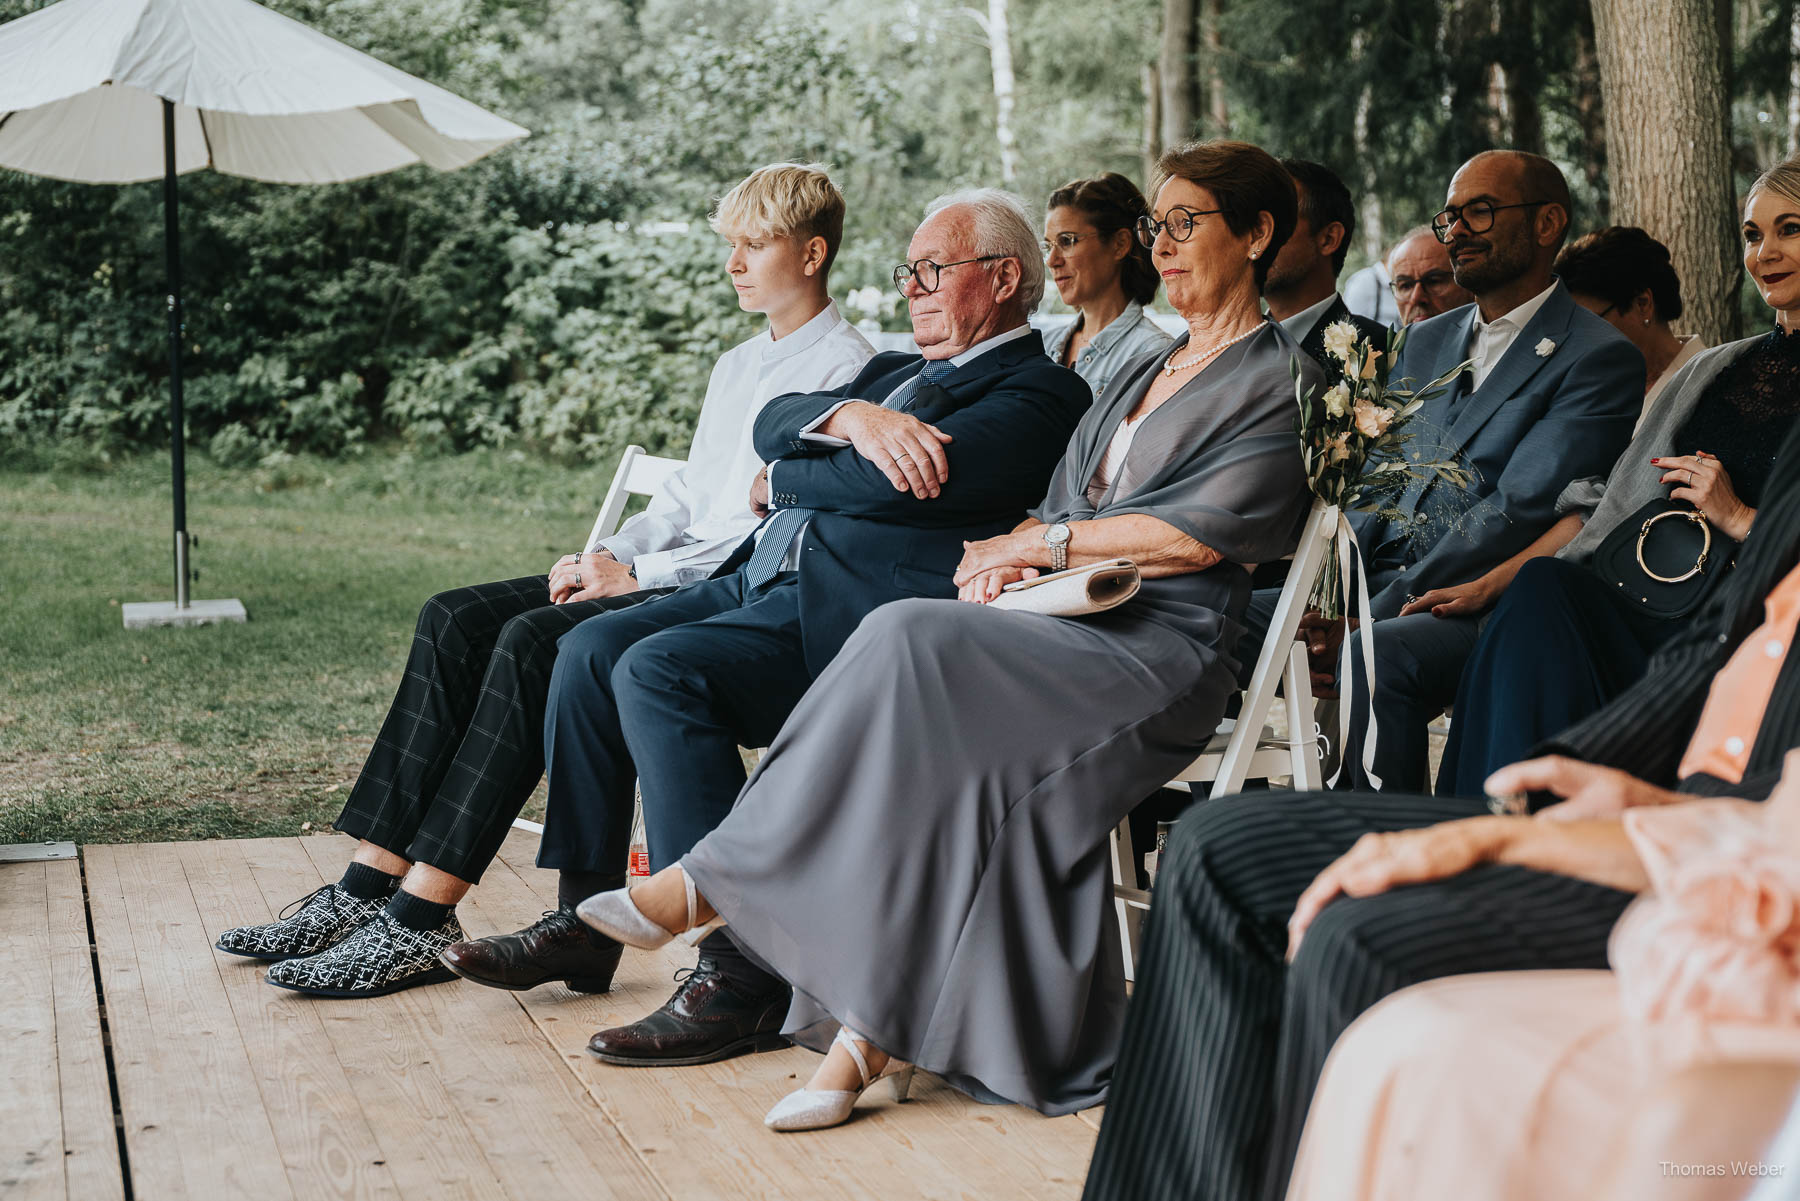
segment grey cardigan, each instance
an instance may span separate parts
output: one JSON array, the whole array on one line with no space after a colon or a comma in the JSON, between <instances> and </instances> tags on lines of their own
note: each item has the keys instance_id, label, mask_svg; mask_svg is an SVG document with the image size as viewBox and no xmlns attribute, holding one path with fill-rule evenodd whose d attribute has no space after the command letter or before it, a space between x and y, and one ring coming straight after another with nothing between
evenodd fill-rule
<instances>
[{"instance_id":1,"label":"grey cardigan","mask_svg":"<svg viewBox=\"0 0 1800 1201\"><path fill-rule=\"evenodd\" d=\"M1681 368L1666 388L1607 477L1589 477L1571 482L1558 497L1555 510L1559 516L1577 512L1586 522L1574 539L1560 550L1556 556L1579 564L1588 560L1613 528L1651 501L1667 497L1667 487L1659 482L1662 472L1650 465L1650 458L1674 455L1676 435L1706 389L1728 366L1769 335L1761 334L1700 352Z\"/></svg>"}]
</instances>

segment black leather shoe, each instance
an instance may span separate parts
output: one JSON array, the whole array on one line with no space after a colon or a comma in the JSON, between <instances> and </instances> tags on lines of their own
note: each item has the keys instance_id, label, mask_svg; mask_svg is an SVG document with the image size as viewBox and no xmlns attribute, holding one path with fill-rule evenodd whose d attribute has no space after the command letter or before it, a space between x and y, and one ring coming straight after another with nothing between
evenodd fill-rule
<instances>
[{"instance_id":1,"label":"black leather shoe","mask_svg":"<svg viewBox=\"0 0 1800 1201\"><path fill-rule=\"evenodd\" d=\"M782 1049L790 1041L779 1033L789 1007L791 993L787 988L751 995L740 993L710 958L702 957L694 968L677 974L678 987L667 1003L651 1015L631 1025L598 1032L588 1043L588 1052L604 1062L621 1066L685 1066L709 1063L749 1053Z\"/></svg>"},{"instance_id":2,"label":"black leather shoe","mask_svg":"<svg viewBox=\"0 0 1800 1201\"><path fill-rule=\"evenodd\" d=\"M516 991L526 990L559 980L578 993L607 993L624 949L620 944L594 932L581 923L570 905L544 913L539 921L519 932L453 943L441 956L439 962L460 977L492 987Z\"/></svg>"}]
</instances>

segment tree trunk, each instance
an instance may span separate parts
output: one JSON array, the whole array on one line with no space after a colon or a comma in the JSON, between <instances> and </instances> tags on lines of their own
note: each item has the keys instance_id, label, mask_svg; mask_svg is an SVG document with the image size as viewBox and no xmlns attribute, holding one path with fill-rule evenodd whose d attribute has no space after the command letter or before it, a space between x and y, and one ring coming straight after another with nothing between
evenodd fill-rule
<instances>
[{"instance_id":1,"label":"tree trunk","mask_svg":"<svg viewBox=\"0 0 1800 1201\"><path fill-rule=\"evenodd\" d=\"M1017 146L1012 124L1015 99L1015 78L1010 47L1008 0L988 0L986 30L989 43L996 111L996 136L999 149L1002 181L1005 186L1011 187L1017 179Z\"/></svg>"},{"instance_id":2,"label":"tree trunk","mask_svg":"<svg viewBox=\"0 0 1800 1201\"><path fill-rule=\"evenodd\" d=\"M1383 214L1376 170L1370 144L1370 126L1373 104L1372 84L1365 83L1359 93L1353 117L1352 151L1359 168L1359 183L1362 193L1359 207L1361 232L1364 252L1371 262L1381 261L1386 247L1383 228ZM1366 34L1360 29L1352 34L1351 59L1353 65L1359 65L1366 51Z\"/></svg>"},{"instance_id":3,"label":"tree trunk","mask_svg":"<svg viewBox=\"0 0 1800 1201\"><path fill-rule=\"evenodd\" d=\"M1683 327L1716 343L1738 336L1736 294L1741 282L1734 243L1735 203L1730 154L1729 119L1717 9L1712 0L1592 0L1607 133L1612 220L1642 227L1669 247L1686 303Z\"/></svg>"},{"instance_id":4,"label":"tree trunk","mask_svg":"<svg viewBox=\"0 0 1800 1201\"><path fill-rule=\"evenodd\" d=\"M1598 65L1591 29L1583 29L1579 37L1575 65L1575 110L1580 130L1581 169L1597 205L1596 224L1602 226L1610 224L1608 198L1606 192L1606 150L1603 105Z\"/></svg>"},{"instance_id":5,"label":"tree trunk","mask_svg":"<svg viewBox=\"0 0 1800 1201\"><path fill-rule=\"evenodd\" d=\"M1160 85L1157 64L1147 63L1143 72L1143 87L1145 99L1141 153L1143 165L1141 180L1141 186L1148 189L1162 150L1162 127L1160 113Z\"/></svg>"},{"instance_id":6,"label":"tree trunk","mask_svg":"<svg viewBox=\"0 0 1800 1201\"><path fill-rule=\"evenodd\" d=\"M1800 2L1793 5L1789 34L1789 93L1787 103L1787 127L1786 154L1792 155L1800 151Z\"/></svg>"},{"instance_id":7,"label":"tree trunk","mask_svg":"<svg viewBox=\"0 0 1800 1201\"><path fill-rule=\"evenodd\" d=\"M1230 129L1230 117L1222 65L1223 47L1221 31L1223 0L1204 0L1202 20L1202 38L1206 54L1206 82L1211 134L1219 137L1228 136Z\"/></svg>"},{"instance_id":8,"label":"tree trunk","mask_svg":"<svg viewBox=\"0 0 1800 1201\"><path fill-rule=\"evenodd\" d=\"M1166 147L1185 143L1194 136L1197 101L1195 70L1196 10L1195 0L1164 0L1160 64L1161 102L1162 142Z\"/></svg>"}]
</instances>

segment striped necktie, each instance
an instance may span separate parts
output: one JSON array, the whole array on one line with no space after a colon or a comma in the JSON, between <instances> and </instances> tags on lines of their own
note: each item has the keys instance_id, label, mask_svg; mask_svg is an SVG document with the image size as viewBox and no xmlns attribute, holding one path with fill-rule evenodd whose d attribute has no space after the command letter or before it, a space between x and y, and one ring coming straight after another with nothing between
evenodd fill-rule
<instances>
[{"instance_id":1,"label":"striped necktie","mask_svg":"<svg viewBox=\"0 0 1800 1201\"><path fill-rule=\"evenodd\" d=\"M746 583L752 590L765 585L777 575L795 537L812 517L814 510L794 507L781 509L769 521L745 569ZM938 382L956 370L955 365L948 360L926 361L920 373L897 388L883 403L883 407L904 411L910 408L922 387Z\"/></svg>"}]
</instances>

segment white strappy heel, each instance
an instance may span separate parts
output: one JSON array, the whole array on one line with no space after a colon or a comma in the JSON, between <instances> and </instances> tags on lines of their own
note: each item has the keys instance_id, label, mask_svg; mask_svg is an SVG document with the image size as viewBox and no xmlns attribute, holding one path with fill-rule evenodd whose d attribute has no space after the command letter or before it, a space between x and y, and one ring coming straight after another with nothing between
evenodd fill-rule
<instances>
[{"instance_id":1,"label":"white strappy heel","mask_svg":"<svg viewBox=\"0 0 1800 1201\"><path fill-rule=\"evenodd\" d=\"M678 932L669 931L646 917L631 898L629 887L598 894L583 900L576 908L577 917L589 927L623 944L646 950L656 949L675 939L697 946L708 934L728 924L720 914L696 928L697 890L692 878L682 871L681 875L685 887L687 920L684 929Z\"/></svg>"},{"instance_id":2,"label":"white strappy heel","mask_svg":"<svg viewBox=\"0 0 1800 1201\"><path fill-rule=\"evenodd\" d=\"M895 1102L905 1102L915 1071L914 1066L891 1059L880 1073L871 1075L866 1058L857 1045L858 1037L846 1027L841 1027L833 1044L845 1046L856 1065L862 1083L856 1090L812 1090L801 1088L784 1097L765 1116L765 1125L774 1130L788 1132L830 1128L847 1120L861 1094L882 1079L890 1080Z\"/></svg>"}]
</instances>

